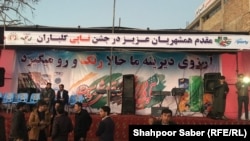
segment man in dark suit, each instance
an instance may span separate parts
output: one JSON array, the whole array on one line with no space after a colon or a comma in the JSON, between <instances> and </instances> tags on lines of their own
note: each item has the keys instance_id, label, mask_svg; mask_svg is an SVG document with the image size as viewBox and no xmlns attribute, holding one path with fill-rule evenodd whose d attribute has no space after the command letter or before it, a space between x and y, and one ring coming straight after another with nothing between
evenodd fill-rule
<instances>
[{"instance_id":1,"label":"man in dark suit","mask_svg":"<svg viewBox=\"0 0 250 141\"><path fill-rule=\"evenodd\" d=\"M62 84L59 85L59 90L57 92L57 100L58 100L62 101L62 105L65 106L65 104L68 104L69 94L68 96L68 91L64 89L64 85Z\"/></svg>"},{"instance_id":2,"label":"man in dark suit","mask_svg":"<svg viewBox=\"0 0 250 141\"><path fill-rule=\"evenodd\" d=\"M108 106L103 106L102 108L101 106L100 112L99 112L102 119L100 123L99 124L98 128L96 132L96 136L100 137L99 138L99 141L114 141L114 130L115 126L114 122L110 116L109 117L110 111L110 107Z\"/></svg>"}]
</instances>

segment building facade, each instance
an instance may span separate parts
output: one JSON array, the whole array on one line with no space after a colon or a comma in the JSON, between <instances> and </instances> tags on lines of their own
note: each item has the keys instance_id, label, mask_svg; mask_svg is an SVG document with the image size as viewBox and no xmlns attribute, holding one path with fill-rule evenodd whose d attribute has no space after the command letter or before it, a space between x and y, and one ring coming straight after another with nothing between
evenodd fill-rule
<instances>
[{"instance_id":1,"label":"building facade","mask_svg":"<svg viewBox=\"0 0 250 141\"><path fill-rule=\"evenodd\" d=\"M192 30L211 31L240 31L249 32L250 30L250 0L206 0L197 11L196 14L196 18L185 28L188 29Z\"/></svg>"}]
</instances>

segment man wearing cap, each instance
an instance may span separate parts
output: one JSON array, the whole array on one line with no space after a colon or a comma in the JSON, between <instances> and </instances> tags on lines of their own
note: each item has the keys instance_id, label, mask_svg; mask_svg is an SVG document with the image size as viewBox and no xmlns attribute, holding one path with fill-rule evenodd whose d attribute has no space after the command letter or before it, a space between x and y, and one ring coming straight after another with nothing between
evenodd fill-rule
<instances>
[{"instance_id":1,"label":"man wearing cap","mask_svg":"<svg viewBox=\"0 0 250 141\"><path fill-rule=\"evenodd\" d=\"M229 88L227 82L225 80L225 76L220 76L220 77L217 83L215 84L214 89L214 95L212 111L211 114L212 112L212 118L219 119L225 119L224 112L225 112L226 98L228 91L229 93Z\"/></svg>"}]
</instances>

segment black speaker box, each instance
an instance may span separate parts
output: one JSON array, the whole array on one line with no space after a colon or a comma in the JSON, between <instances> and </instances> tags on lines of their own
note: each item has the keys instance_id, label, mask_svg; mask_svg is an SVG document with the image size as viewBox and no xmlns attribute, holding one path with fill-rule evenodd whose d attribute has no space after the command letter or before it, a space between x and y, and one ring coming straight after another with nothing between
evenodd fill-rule
<instances>
[{"instance_id":1,"label":"black speaker box","mask_svg":"<svg viewBox=\"0 0 250 141\"><path fill-rule=\"evenodd\" d=\"M205 73L204 76L204 81L205 79L214 80L218 80L220 78L221 74L222 73L217 72L219 73Z\"/></svg>"},{"instance_id":2,"label":"black speaker box","mask_svg":"<svg viewBox=\"0 0 250 141\"><path fill-rule=\"evenodd\" d=\"M127 115L125 114L134 115L135 113L135 99L133 98L123 97L122 100L122 112L120 113Z\"/></svg>"},{"instance_id":3,"label":"black speaker box","mask_svg":"<svg viewBox=\"0 0 250 141\"><path fill-rule=\"evenodd\" d=\"M207 93L214 93L214 87L221 75L221 73L208 73L204 74L204 92Z\"/></svg>"},{"instance_id":4,"label":"black speaker box","mask_svg":"<svg viewBox=\"0 0 250 141\"><path fill-rule=\"evenodd\" d=\"M5 69L4 68L0 68L0 87L4 86L5 73Z\"/></svg>"},{"instance_id":5,"label":"black speaker box","mask_svg":"<svg viewBox=\"0 0 250 141\"><path fill-rule=\"evenodd\" d=\"M123 94L122 97L133 98L134 98L135 92L135 79L133 74L128 74L130 75L123 75L123 92L122 90Z\"/></svg>"}]
</instances>

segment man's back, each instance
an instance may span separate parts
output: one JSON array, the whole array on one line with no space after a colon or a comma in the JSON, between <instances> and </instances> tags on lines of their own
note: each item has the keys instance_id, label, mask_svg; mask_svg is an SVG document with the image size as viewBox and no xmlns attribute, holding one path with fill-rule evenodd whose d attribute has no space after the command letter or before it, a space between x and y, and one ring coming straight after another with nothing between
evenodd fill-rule
<instances>
[{"instance_id":1,"label":"man's back","mask_svg":"<svg viewBox=\"0 0 250 141\"><path fill-rule=\"evenodd\" d=\"M63 114L58 116L57 116L54 121L53 123L52 134L52 139L54 140L63 141L61 140L66 140L68 138L68 134L73 130L73 125L71 119L67 115Z\"/></svg>"}]
</instances>

